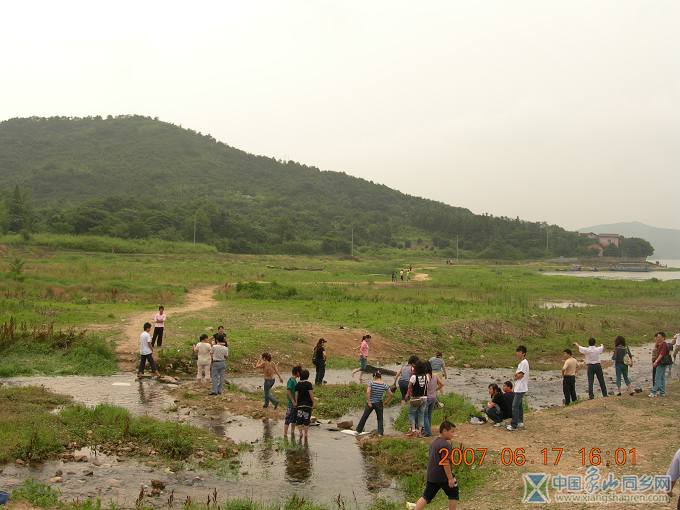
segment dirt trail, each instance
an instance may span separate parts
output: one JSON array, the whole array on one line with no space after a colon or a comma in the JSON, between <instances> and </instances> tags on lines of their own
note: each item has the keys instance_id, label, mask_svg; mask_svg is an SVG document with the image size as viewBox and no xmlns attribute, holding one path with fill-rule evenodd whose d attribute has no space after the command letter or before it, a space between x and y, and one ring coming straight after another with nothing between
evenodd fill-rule
<instances>
[{"instance_id":1,"label":"dirt trail","mask_svg":"<svg viewBox=\"0 0 680 510\"><path fill-rule=\"evenodd\" d=\"M120 371L127 371L134 370L138 359L139 343L139 336L144 322L149 322L153 323L154 310L150 310L132 315L127 318L118 337L116 345L116 353ZM216 305L214 294L219 286L212 286L194 289L186 295L185 303L178 307L169 308L166 312L170 320L176 315L202 310Z\"/></svg>"}]
</instances>

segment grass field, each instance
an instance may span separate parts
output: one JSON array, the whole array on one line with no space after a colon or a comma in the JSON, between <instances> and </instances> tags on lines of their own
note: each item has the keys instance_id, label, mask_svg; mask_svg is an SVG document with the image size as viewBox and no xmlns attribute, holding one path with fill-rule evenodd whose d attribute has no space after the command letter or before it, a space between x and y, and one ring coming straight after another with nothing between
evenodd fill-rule
<instances>
[{"instance_id":1,"label":"grass field","mask_svg":"<svg viewBox=\"0 0 680 510\"><path fill-rule=\"evenodd\" d=\"M299 361L308 365L313 344L320 335L328 338L329 367L348 367L356 363L353 350L363 330L377 337L372 357L395 363L411 352L425 356L442 349L450 365L509 366L514 363L514 346L521 341L531 350L534 369L556 368L562 348L593 335L608 344L620 333L633 345L649 341L656 329L676 330L680 299L680 281L620 281L544 276L539 271L547 267L538 263L521 265L475 264L448 266L440 260L388 256L351 260L324 257L251 256L214 253L134 254L70 251L50 247L5 245L0 263L0 324L12 321L20 328L87 329L95 352L90 366L65 355L31 364L21 361L22 338L0 344L0 374L37 373L106 373L113 370L112 352L105 347L120 338L121 325L130 314L148 310L150 318L160 302L166 306L168 314L166 349L161 357L162 366L192 366L190 346L202 332L211 333L218 324L225 324L230 335L230 369L249 372L259 353L270 350L285 367ZM216 287L216 305L196 313L173 316L173 307L184 302L188 289L210 285ZM427 274L430 279L393 285L389 282L391 272L412 263L416 273ZM537 306L545 300L579 301L594 305L586 308L544 309ZM17 257L24 263L18 275L15 269Z\"/></svg>"}]
</instances>

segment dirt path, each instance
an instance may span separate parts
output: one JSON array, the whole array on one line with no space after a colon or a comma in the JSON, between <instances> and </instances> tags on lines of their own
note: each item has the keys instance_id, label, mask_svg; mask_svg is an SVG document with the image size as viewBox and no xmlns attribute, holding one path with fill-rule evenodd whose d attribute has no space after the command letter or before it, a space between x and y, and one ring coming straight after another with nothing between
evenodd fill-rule
<instances>
[{"instance_id":1,"label":"dirt path","mask_svg":"<svg viewBox=\"0 0 680 510\"><path fill-rule=\"evenodd\" d=\"M153 322L154 310L137 313L127 318L117 339L116 348L119 369L122 371L129 371L134 370L137 362L139 349L139 336L141 332L143 323L147 321ZM169 308L166 312L171 322L172 316L201 310L212 307L216 305L214 294L219 286L211 286L192 290L186 296L185 303L178 307Z\"/></svg>"}]
</instances>

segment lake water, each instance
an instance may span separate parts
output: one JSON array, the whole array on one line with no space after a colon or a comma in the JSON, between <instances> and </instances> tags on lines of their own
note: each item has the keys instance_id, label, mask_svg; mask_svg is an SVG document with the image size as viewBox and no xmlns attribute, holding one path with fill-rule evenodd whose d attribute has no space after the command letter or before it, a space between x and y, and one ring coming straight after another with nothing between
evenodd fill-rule
<instances>
[{"instance_id":1,"label":"lake water","mask_svg":"<svg viewBox=\"0 0 680 510\"><path fill-rule=\"evenodd\" d=\"M571 276L621 280L636 280L640 281L655 278L662 281L680 280L680 271L660 271L638 272L597 271L552 271L542 273L551 276ZM656 259L652 258L648 261L654 263L658 261L660 265L672 268L680 269L680 260L670 259Z\"/></svg>"}]
</instances>

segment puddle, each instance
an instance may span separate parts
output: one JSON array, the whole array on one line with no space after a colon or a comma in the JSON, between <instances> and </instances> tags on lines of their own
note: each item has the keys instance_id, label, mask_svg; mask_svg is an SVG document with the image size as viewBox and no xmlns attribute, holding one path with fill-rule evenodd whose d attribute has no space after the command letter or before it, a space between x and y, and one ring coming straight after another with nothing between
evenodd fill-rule
<instances>
[{"instance_id":1,"label":"puddle","mask_svg":"<svg viewBox=\"0 0 680 510\"><path fill-rule=\"evenodd\" d=\"M596 278L618 280L633 280L640 281L649 280L653 278L663 281L668 281L680 279L680 271L659 271L637 272L615 271L548 271L539 273L549 276L570 276L590 278Z\"/></svg>"},{"instance_id":2,"label":"puddle","mask_svg":"<svg viewBox=\"0 0 680 510\"><path fill-rule=\"evenodd\" d=\"M570 301L543 301L538 303L538 307L542 309L559 309L580 308L595 306L590 304L580 302Z\"/></svg>"}]
</instances>

